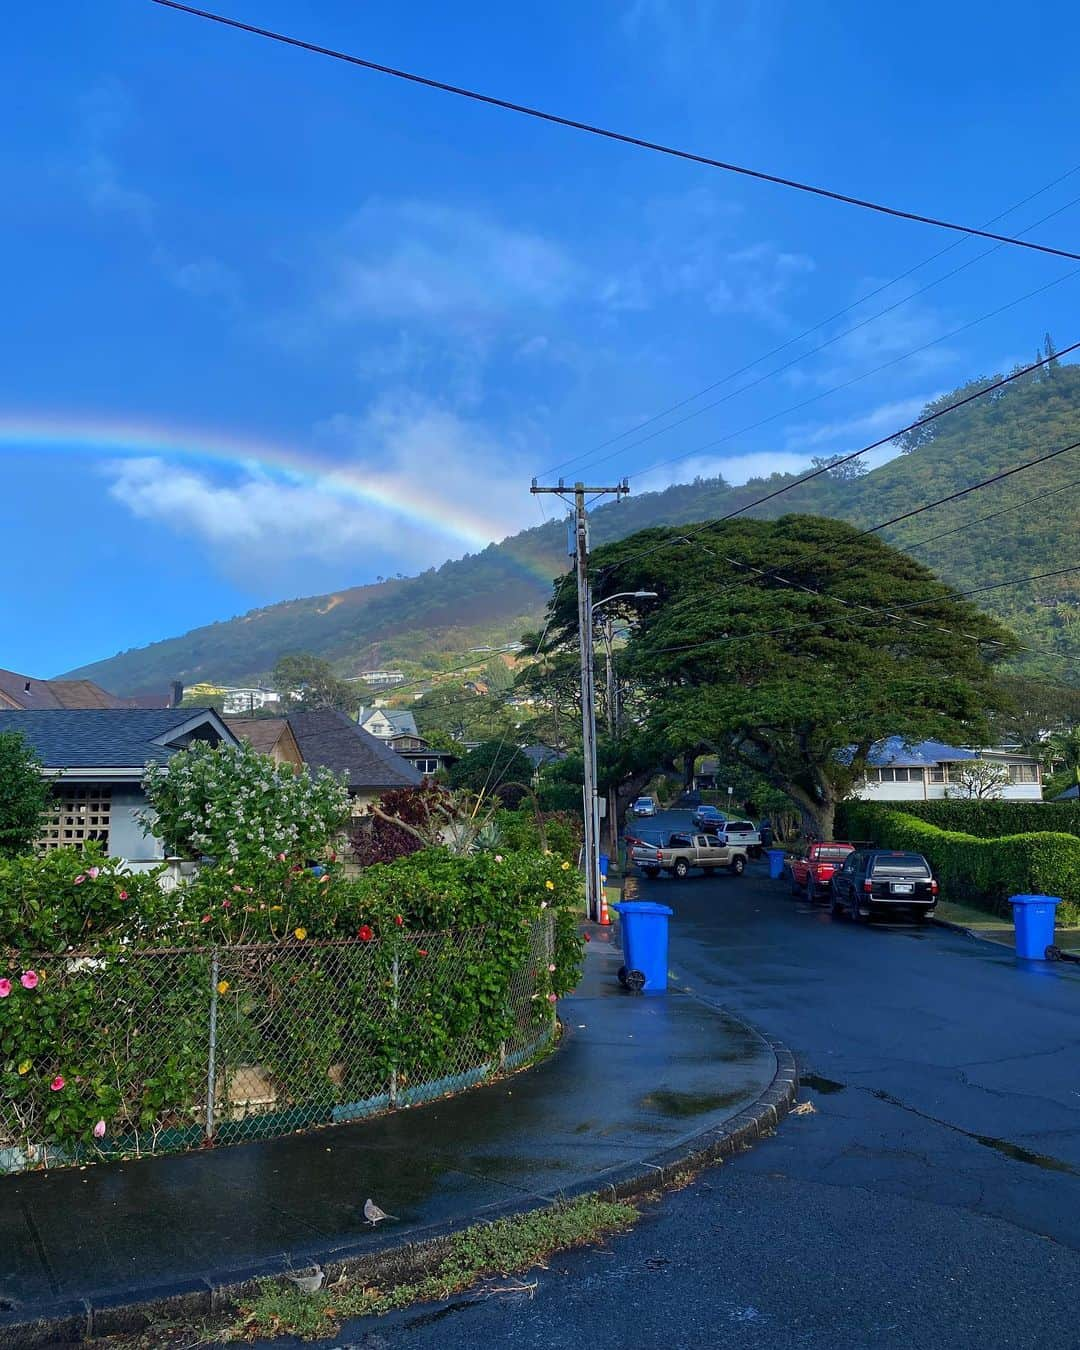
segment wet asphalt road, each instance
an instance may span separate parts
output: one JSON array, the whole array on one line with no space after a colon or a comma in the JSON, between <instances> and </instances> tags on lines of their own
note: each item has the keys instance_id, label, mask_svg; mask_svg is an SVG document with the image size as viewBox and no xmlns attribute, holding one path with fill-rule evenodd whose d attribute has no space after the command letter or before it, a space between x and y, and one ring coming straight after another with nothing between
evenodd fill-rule
<instances>
[{"instance_id":1,"label":"wet asphalt road","mask_svg":"<svg viewBox=\"0 0 1080 1350\"><path fill-rule=\"evenodd\" d=\"M638 882L639 893L674 905L671 965L688 982L784 1040L795 1051L815 1113L788 1118L774 1137L651 1208L633 1231L600 1248L555 1257L530 1296L497 1293L349 1326L332 1344L392 1350L512 1345L550 1350L636 1346L764 1348L944 1347L1080 1347L1080 974L1077 967L1017 966L1008 951L935 928L854 925L807 906L753 866L741 882L729 876Z\"/></svg>"}]
</instances>

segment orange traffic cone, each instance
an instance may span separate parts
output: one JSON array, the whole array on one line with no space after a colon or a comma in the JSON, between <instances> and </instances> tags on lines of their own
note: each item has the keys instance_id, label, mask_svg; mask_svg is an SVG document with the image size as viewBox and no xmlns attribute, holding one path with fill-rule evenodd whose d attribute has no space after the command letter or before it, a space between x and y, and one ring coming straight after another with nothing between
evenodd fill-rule
<instances>
[{"instance_id":1,"label":"orange traffic cone","mask_svg":"<svg viewBox=\"0 0 1080 1350\"><path fill-rule=\"evenodd\" d=\"M606 887L602 884L600 890L600 911L599 924L602 926L610 926L611 922L606 895Z\"/></svg>"}]
</instances>

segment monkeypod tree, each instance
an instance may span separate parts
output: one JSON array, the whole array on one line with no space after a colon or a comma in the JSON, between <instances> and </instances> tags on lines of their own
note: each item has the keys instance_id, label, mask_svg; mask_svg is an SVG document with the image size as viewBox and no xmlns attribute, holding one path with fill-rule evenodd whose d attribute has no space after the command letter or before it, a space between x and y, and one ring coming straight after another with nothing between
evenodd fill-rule
<instances>
[{"instance_id":1,"label":"monkeypod tree","mask_svg":"<svg viewBox=\"0 0 1080 1350\"><path fill-rule=\"evenodd\" d=\"M886 735L974 744L990 736L988 718L1007 701L994 668L1020 645L1002 625L961 598L914 559L847 524L812 516L788 516L770 522L742 519L690 527L650 529L597 550L592 563L594 598L642 588L657 592L659 599L635 612L621 663L640 700L639 732L665 748L680 747L688 756L710 750L753 769L795 803L807 832L830 838L836 806L864 775L870 748ZM570 587L553 599L548 643L570 645L576 640L576 612Z\"/></svg>"}]
</instances>

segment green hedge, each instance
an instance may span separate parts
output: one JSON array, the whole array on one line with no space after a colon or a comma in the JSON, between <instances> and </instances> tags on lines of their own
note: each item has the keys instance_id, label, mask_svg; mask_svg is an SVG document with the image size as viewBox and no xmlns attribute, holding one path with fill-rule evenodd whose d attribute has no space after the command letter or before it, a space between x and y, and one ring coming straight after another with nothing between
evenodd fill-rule
<instances>
[{"instance_id":1,"label":"green hedge","mask_svg":"<svg viewBox=\"0 0 1080 1350\"><path fill-rule=\"evenodd\" d=\"M890 809L879 803L845 802L842 821L849 837L876 841L880 846L915 851L927 856L941 885L942 898L966 901L1010 919L1009 896L1023 892L1056 895L1064 901L1058 912L1059 924L1080 923L1080 838L1065 832L1030 831L983 839L971 833L942 829L907 810Z\"/></svg>"},{"instance_id":2,"label":"green hedge","mask_svg":"<svg viewBox=\"0 0 1080 1350\"><path fill-rule=\"evenodd\" d=\"M946 830L958 831L987 839L1013 834L1050 831L1080 836L1080 801L1057 803L1032 801L972 800L943 799L923 802L884 803L880 802L845 802L838 813L838 828L846 827L849 809L869 807L874 811L899 811ZM864 837L847 828L847 833L838 837Z\"/></svg>"}]
</instances>

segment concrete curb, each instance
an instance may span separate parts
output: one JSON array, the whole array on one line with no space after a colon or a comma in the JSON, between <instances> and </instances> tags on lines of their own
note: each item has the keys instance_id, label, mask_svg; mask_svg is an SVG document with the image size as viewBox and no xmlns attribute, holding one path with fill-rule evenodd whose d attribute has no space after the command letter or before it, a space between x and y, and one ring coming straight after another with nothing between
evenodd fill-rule
<instances>
[{"instance_id":1,"label":"concrete curb","mask_svg":"<svg viewBox=\"0 0 1080 1350\"><path fill-rule=\"evenodd\" d=\"M254 1293L260 1280L320 1266L328 1284L345 1275L373 1284L400 1283L419 1279L448 1254L453 1235L480 1222L491 1222L544 1208L534 1203L513 1201L483 1209L473 1215L421 1231L402 1244L388 1234L381 1240L309 1247L255 1267L224 1269L176 1284L151 1286L123 1295L42 1305L30 1318L0 1309L0 1347L24 1348L76 1344L98 1337L143 1331L151 1321L196 1319L223 1311ZM556 1203L593 1195L606 1200L631 1199L678 1184L698 1169L744 1151L776 1127L793 1106L800 1085L794 1057L783 1043L765 1035L715 1002L684 987L679 990L741 1025L770 1047L777 1064L771 1083L750 1106L718 1125L708 1127L677 1145L631 1164L601 1172L556 1197Z\"/></svg>"}]
</instances>

